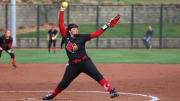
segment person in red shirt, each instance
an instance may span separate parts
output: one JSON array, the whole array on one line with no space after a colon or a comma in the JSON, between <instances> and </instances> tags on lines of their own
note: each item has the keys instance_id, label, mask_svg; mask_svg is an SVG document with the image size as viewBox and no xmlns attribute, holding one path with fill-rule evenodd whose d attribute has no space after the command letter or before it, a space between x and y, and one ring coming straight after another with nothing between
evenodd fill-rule
<instances>
[{"instance_id":1,"label":"person in red shirt","mask_svg":"<svg viewBox=\"0 0 180 101\"><path fill-rule=\"evenodd\" d=\"M11 36L10 35L10 30L7 30L4 35L0 36L0 58L3 50L7 52L11 57L12 63L12 67L15 68L16 68L15 59L14 51L12 45L13 40Z\"/></svg>"},{"instance_id":2,"label":"person in red shirt","mask_svg":"<svg viewBox=\"0 0 180 101\"><path fill-rule=\"evenodd\" d=\"M67 88L72 81L81 73L83 72L98 82L104 89L110 93L110 98L113 98L118 97L118 93L114 90L116 89L112 89L110 85L103 76L98 70L90 58L87 54L85 48L85 43L90 40L99 36L107 29L110 27L115 26L115 24L119 21L120 17L120 15L115 16L116 20L111 19L110 23L106 24L101 28L94 32L90 34L78 34L78 25L74 24L69 24L66 30L64 23L64 14L65 8L63 8L61 7L59 18L59 27L63 40L61 45L62 47L64 43L65 45L65 47L66 53L69 59L69 61L66 68L65 73L61 81L53 92L50 94L45 95L42 99L45 100L49 100L54 98L66 88Z\"/></svg>"}]
</instances>

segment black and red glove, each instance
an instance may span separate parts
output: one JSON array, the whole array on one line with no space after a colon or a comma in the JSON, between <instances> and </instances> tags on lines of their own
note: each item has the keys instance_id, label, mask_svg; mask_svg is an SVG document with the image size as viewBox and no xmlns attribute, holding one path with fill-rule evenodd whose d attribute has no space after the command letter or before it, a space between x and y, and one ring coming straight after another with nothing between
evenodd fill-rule
<instances>
[{"instance_id":1,"label":"black and red glove","mask_svg":"<svg viewBox=\"0 0 180 101\"><path fill-rule=\"evenodd\" d=\"M111 27L111 28L115 26L118 22L119 21L121 16L120 16L119 12L118 14L110 19L109 23L109 27Z\"/></svg>"}]
</instances>

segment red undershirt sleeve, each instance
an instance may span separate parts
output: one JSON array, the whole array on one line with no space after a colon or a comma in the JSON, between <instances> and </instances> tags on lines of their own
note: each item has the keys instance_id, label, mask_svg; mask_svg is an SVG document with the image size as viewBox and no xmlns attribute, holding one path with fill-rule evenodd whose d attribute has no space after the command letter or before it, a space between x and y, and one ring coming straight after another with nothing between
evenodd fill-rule
<instances>
[{"instance_id":1,"label":"red undershirt sleeve","mask_svg":"<svg viewBox=\"0 0 180 101\"><path fill-rule=\"evenodd\" d=\"M10 43L9 46L9 48L12 48L12 43Z\"/></svg>"},{"instance_id":2,"label":"red undershirt sleeve","mask_svg":"<svg viewBox=\"0 0 180 101\"><path fill-rule=\"evenodd\" d=\"M9 44L9 48L13 48L12 44L13 40L10 36L9 38L10 42Z\"/></svg>"},{"instance_id":3,"label":"red undershirt sleeve","mask_svg":"<svg viewBox=\"0 0 180 101\"><path fill-rule=\"evenodd\" d=\"M90 34L91 39L99 36L107 29L110 27L108 25L104 25L103 27L97 30L97 31Z\"/></svg>"},{"instance_id":4,"label":"red undershirt sleeve","mask_svg":"<svg viewBox=\"0 0 180 101\"><path fill-rule=\"evenodd\" d=\"M60 32L62 37L65 37L66 33L66 29L64 25L64 11L60 11L59 16L59 26Z\"/></svg>"},{"instance_id":5,"label":"red undershirt sleeve","mask_svg":"<svg viewBox=\"0 0 180 101\"><path fill-rule=\"evenodd\" d=\"M100 29L97 30L97 31L90 34L91 39L97 37L101 35L104 31L100 28Z\"/></svg>"}]
</instances>

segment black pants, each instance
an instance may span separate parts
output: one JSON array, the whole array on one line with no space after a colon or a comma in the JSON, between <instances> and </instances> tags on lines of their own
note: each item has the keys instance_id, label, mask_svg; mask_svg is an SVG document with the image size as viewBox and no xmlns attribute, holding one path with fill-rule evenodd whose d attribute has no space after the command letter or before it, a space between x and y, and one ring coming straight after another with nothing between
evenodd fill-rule
<instances>
[{"instance_id":1,"label":"black pants","mask_svg":"<svg viewBox=\"0 0 180 101\"><path fill-rule=\"evenodd\" d=\"M48 45L49 50L51 47L52 42L54 47L55 45L56 47L56 40L54 40L50 39Z\"/></svg>"},{"instance_id":2,"label":"black pants","mask_svg":"<svg viewBox=\"0 0 180 101\"><path fill-rule=\"evenodd\" d=\"M61 91L68 87L68 86L79 74L83 72L85 73L98 82L103 79L103 77L100 73L96 68L95 65L94 65L89 57L86 58L86 59L78 63L69 62L69 63L66 68L66 70L63 77L61 82L59 83L58 87L60 91Z\"/></svg>"},{"instance_id":3,"label":"black pants","mask_svg":"<svg viewBox=\"0 0 180 101\"><path fill-rule=\"evenodd\" d=\"M2 48L3 50L0 50L0 58L2 53L4 49L4 51L6 51L11 57L12 58L16 57L14 55L14 53L9 53L7 50L11 49L9 48Z\"/></svg>"}]
</instances>

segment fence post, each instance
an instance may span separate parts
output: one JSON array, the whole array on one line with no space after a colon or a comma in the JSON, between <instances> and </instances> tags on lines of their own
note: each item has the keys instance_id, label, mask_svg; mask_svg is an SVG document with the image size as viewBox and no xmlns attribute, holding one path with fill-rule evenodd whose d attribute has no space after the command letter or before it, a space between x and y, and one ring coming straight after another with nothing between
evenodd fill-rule
<instances>
[{"instance_id":1,"label":"fence post","mask_svg":"<svg viewBox=\"0 0 180 101\"><path fill-rule=\"evenodd\" d=\"M5 7L5 28L7 31L8 27L8 4L6 4Z\"/></svg>"},{"instance_id":2,"label":"fence post","mask_svg":"<svg viewBox=\"0 0 180 101\"><path fill-rule=\"evenodd\" d=\"M99 27L99 5L97 5L96 8L96 29L100 28ZM100 47L98 45L99 41L99 37L97 37L96 40L96 48Z\"/></svg>"},{"instance_id":3,"label":"fence post","mask_svg":"<svg viewBox=\"0 0 180 101\"><path fill-rule=\"evenodd\" d=\"M39 31L40 19L40 5L37 5L37 36L36 34L37 42L37 48L39 48Z\"/></svg>"},{"instance_id":4,"label":"fence post","mask_svg":"<svg viewBox=\"0 0 180 101\"><path fill-rule=\"evenodd\" d=\"M67 25L69 25L70 17L70 4L67 8Z\"/></svg>"},{"instance_id":5,"label":"fence post","mask_svg":"<svg viewBox=\"0 0 180 101\"><path fill-rule=\"evenodd\" d=\"M159 48L162 48L162 35L163 23L163 4L161 4L160 9L160 29L159 42L160 45Z\"/></svg>"},{"instance_id":6,"label":"fence post","mask_svg":"<svg viewBox=\"0 0 180 101\"><path fill-rule=\"evenodd\" d=\"M130 28L131 36L130 34L131 38L131 48L133 48L133 43L134 31L134 5L132 5L131 8L131 30Z\"/></svg>"}]
</instances>

